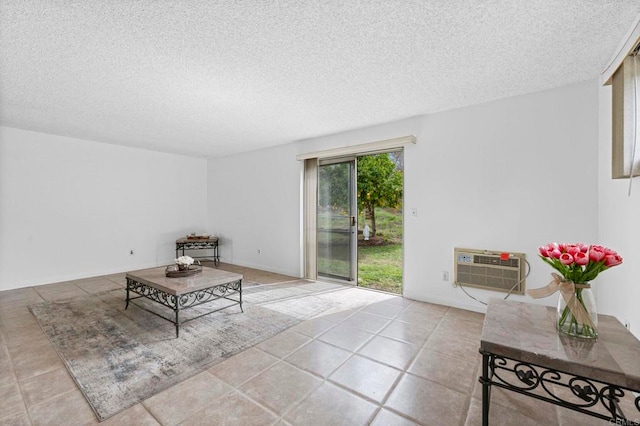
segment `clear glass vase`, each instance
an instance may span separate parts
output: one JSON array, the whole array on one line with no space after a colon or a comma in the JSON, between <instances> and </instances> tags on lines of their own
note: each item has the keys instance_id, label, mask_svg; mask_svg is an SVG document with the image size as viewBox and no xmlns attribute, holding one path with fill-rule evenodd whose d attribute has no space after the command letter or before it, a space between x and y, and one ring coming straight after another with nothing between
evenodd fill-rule
<instances>
[{"instance_id":1,"label":"clear glass vase","mask_svg":"<svg viewBox=\"0 0 640 426\"><path fill-rule=\"evenodd\" d=\"M560 293L557 308L557 328L559 332L571 336L590 339L595 339L598 335L597 328L598 322L595 298L590 288L576 288L574 293L576 301L572 309L568 306L566 300ZM580 309L579 305L584 309L583 316L578 312Z\"/></svg>"}]
</instances>

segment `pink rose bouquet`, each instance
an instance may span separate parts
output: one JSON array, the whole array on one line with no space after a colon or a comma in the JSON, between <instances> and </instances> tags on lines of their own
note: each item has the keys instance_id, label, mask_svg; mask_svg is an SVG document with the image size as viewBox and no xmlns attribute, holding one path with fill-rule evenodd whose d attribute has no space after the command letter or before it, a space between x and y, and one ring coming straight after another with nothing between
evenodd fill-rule
<instances>
[{"instance_id":1,"label":"pink rose bouquet","mask_svg":"<svg viewBox=\"0 0 640 426\"><path fill-rule=\"evenodd\" d=\"M622 263L623 259L618 253L609 248L598 245L587 245L582 243L570 244L560 244L553 242L539 248L539 253L541 258L560 273L565 280L577 283L586 283L596 278L599 273L605 270L618 265Z\"/></svg>"}]
</instances>

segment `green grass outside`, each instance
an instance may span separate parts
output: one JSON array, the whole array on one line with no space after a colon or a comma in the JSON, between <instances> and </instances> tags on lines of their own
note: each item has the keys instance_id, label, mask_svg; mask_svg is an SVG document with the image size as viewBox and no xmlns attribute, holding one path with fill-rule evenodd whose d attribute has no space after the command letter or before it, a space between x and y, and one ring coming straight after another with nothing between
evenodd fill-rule
<instances>
[{"instance_id":1,"label":"green grass outside","mask_svg":"<svg viewBox=\"0 0 640 426\"><path fill-rule=\"evenodd\" d=\"M358 285L364 287L401 294L402 290L402 263L403 255L402 251L403 219L402 210L377 208L376 215L377 237L384 239L384 245L368 246L358 246ZM360 217L360 230L364 227L365 221Z\"/></svg>"},{"instance_id":2,"label":"green grass outside","mask_svg":"<svg viewBox=\"0 0 640 426\"><path fill-rule=\"evenodd\" d=\"M376 208L376 216L377 236L383 238L386 244L402 244L403 230L403 220L402 211L397 209ZM363 214L361 214L359 220L359 230L362 231L366 223L370 225L370 221L363 219Z\"/></svg>"},{"instance_id":3,"label":"green grass outside","mask_svg":"<svg viewBox=\"0 0 640 426\"><path fill-rule=\"evenodd\" d=\"M401 210L376 208L377 237L385 241L383 245L358 245L358 285L364 287L400 294L402 293L402 248L403 218ZM349 276L348 247L348 236L334 233L318 233L318 272L332 276ZM333 227L344 228L348 225L344 217L329 209L318 215L318 229ZM365 221L361 213L359 220L359 239L363 240L362 231ZM365 222L370 225L370 221Z\"/></svg>"},{"instance_id":4,"label":"green grass outside","mask_svg":"<svg viewBox=\"0 0 640 426\"><path fill-rule=\"evenodd\" d=\"M390 244L392 245L372 246L362 246L358 248L358 285L364 287L401 294L402 292L402 244Z\"/></svg>"}]
</instances>

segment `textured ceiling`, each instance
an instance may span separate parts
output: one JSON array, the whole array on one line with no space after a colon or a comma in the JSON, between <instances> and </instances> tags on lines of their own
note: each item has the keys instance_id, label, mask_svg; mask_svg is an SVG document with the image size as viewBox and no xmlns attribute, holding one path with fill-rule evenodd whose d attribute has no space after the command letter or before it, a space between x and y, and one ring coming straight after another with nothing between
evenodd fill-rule
<instances>
[{"instance_id":1,"label":"textured ceiling","mask_svg":"<svg viewBox=\"0 0 640 426\"><path fill-rule=\"evenodd\" d=\"M322 0L218 1L194 0L157 1L25 0L0 0L0 125L122 145L200 156L215 156L250 150L541 90L598 77L640 12L640 0L497 1Z\"/></svg>"}]
</instances>

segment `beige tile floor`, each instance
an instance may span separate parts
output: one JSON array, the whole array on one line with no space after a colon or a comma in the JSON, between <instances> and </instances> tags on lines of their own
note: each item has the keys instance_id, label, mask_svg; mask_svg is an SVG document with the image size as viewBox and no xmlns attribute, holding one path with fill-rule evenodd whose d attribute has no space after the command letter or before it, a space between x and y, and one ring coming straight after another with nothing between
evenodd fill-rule
<instances>
[{"instance_id":1,"label":"beige tile floor","mask_svg":"<svg viewBox=\"0 0 640 426\"><path fill-rule=\"evenodd\" d=\"M481 314L396 297L356 310L337 313L303 322L103 422L107 425L343 425L480 425L481 392L477 380L480 362L478 350L483 318ZM74 297L124 287L124 273L0 292L0 425L87 425L100 423L27 308L31 304ZM608 424L529 398L496 389L492 396L491 425L587 425ZM291 278L250 269L251 280L272 283Z\"/></svg>"}]
</instances>

